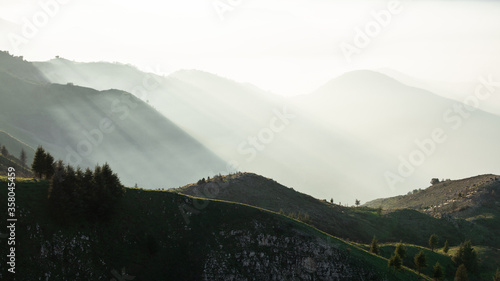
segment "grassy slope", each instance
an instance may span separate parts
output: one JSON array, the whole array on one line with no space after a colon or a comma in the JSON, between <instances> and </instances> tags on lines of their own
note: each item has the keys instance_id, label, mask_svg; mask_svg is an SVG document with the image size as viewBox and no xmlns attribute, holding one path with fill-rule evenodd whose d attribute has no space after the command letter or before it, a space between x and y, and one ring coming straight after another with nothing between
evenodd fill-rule
<instances>
[{"instance_id":1,"label":"grassy slope","mask_svg":"<svg viewBox=\"0 0 500 281\"><path fill-rule=\"evenodd\" d=\"M24 165L21 161L12 155L5 156L0 154L0 176L6 176L8 172L8 168L12 166L15 170L18 176L29 177L33 177L33 175L30 169Z\"/></svg>"},{"instance_id":2,"label":"grassy slope","mask_svg":"<svg viewBox=\"0 0 500 281\"><path fill-rule=\"evenodd\" d=\"M423 246L427 245L429 236L435 232L443 241L448 239L451 245L457 245L463 240L478 236L485 237L481 241L487 241L486 237L491 236L487 228L473 228L471 222L463 221L458 222L430 216L417 211L408 209L384 211L382 216L377 215L376 209L367 207L349 208L329 203L295 191L269 179L253 174L244 173L224 177L218 181L212 180L218 192L206 192L206 186L193 184L174 190L184 194L202 197L211 197L224 200L248 204L277 212L282 210L286 213L297 212L306 213L310 216L312 224L319 229L338 237L364 243L369 243L374 235L382 242L392 242L402 240L409 243Z\"/></svg>"},{"instance_id":3,"label":"grassy slope","mask_svg":"<svg viewBox=\"0 0 500 281\"><path fill-rule=\"evenodd\" d=\"M364 204L370 207L381 206L386 209L390 209L399 211L404 208L417 210L424 214L428 214L435 217L455 218L454 223L459 226L464 237L472 241L476 250L481 261L480 266L480 279L489 281L500 266L500 205L498 200L500 191L500 177L495 175L487 174L459 180L445 181L413 194L382 199L378 199ZM452 247L448 254L453 255L459 247Z\"/></svg>"},{"instance_id":4,"label":"grassy slope","mask_svg":"<svg viewBox=\"0 0 500 281\"><path fill-rule=\"evenodd\" d=\"M433 267L438 261L442 267L445 273L445 277L449 280L453 280L457 267L455 265L452 261L450 255L450 251L448 255L439 250L432 251L427 248L409 244L404 244L407 251L406 257L403 261L403 264L408 267L415 268L414 259L415 255L419 253L422 250L426 256L427 263L427 267L422 269L421 272L427 275L432 276ZM380 255L386 258L390 258L394 253L396 247L396 243L388 243L380 245ZM369 249L370 245L359 245L365 249Z\"/></svg>"},{"instance_id":5,"label":"grassy slope","mask_svg":"<svg viewBox=\"0 0 500 281\"><path fill-rule=\"evenodd\" d=\"M31 163L34 157L35 152L34 148L29 146L23 142L15 138L6 132L0 130L0 145L5 145L9 152L11 154L19 158L22 148L25 152L27 157L27 163Z\"/></svg>"},{"instance_id":6,"label":"grassy slope","mask_svg":"<svg viewBox=\"0 0 500 281\"><path fill-rule=\"evenodd\" d=\"M368 207L348 208L325 202L281 185L274 181L257 175L244 173L227 176L217 179L211 179L211 183L204 185L192 184L172 191L202 197L213 197L225 200L243 203L275 211L283 210L285 213L300 212L309 214L313 225L330 234L350 240L368 242L375 235L379 241L403 241L410 244L410 255L404 263L409 266L414 267L412 260L418 249L428 245L428 237L435 232L440 238L439 247L443 246L444 241L448 240L451 246L456 246L466 239L471 239L474 245L488 245L475 247L483 261L481 265L481 272L482 278L489 279L500 265L499 251L497 247L499 237L497 229L500 224L496 209L487 204L491 208L484 207L466 209L469 218L465 219L435 218L428 213L410 209L402 209L384 210L382 216L377 215L376 209ZM430 265L434 266L436 259L447 269L448 276L453 275L456 268L452 265L449 256L433 254L429 249L425 249L426 253L431 253ZM491 176L473 177L470 181L460 181L460 183L468 182L470 186L480 186L480 182L491 184ZM394 249L391 243L382 247L384 256L390 257ZM452 186L447 183L448 190L453 190ZM429 273L430 267L423 271ZM474 192L470 188L469 193ZM472 193L478 195L481 193Z\"/></svg>"},{"instance_id":7,"label":"grassy slope","mask_svg":"<svg viewBox=\"0 0 500 281\"><path fill-rule=\"evenodd\" d=\"M429 187L414 194L374 200L366 203L364 206L376 208L381 206L385 209L393 209L408 208L420 210L428 210L436 207L443 211L454 212L458 211L468 203L467 198L476 197L486 190L491 189L495 184L497 189L500 181L500 177L495 175L487 174L459 180L444 181Z\"/></svg>"},{"instance_id":8,"label":"grassy slope","mask_svg":"<svg viewBox=\"0 0 500 281\"><path fill-rule=\"evenodd\" d=\"M18 280L31 280L45 275L51 280L61 280L62 276L69 280L108 280L113 277L112 270L124 269L138 280L164 280L168 276L176 276L178 280L199 280L204 271L217 272L217 268L227 265L241 275L252 279L259 275L258 269L250 271L244 265L244 260L232 258L224 260L227 255L239 256L254 252L270 258L267 262L281 259L278 269L287 267L289 262L301 254L300 244L309 247L320 244L336 253L347 267L358 268L357 272L372 269L380 275L387 275L387 280L408 280L416 275L408 270L395 276L387 267L386 260L368 253L355 246L321 232L299 222L265 210L234 203L211 201L197 214L190 215L187 224L178 208L186 203L195 206L192 198L168 192L128 189L112 220L106 223L91 225L81 221L65 228L53 223L47 212L47 181L18 180L16 190L17 216L19 220L16 227ZM260 243L261 236L276 237L278 242L287 239L298 242L282 248L276 253L273 248ZM1 274L5 274L5 254L0 257ZM6 191L2 189L0 201L6 205ZM220 261L217 265L211 267L207 260ZM0 249L4 254L6 243L1 243ZM2 218L1 226L4 230L6 221ZM9 280L10 275L4 275L1 280ZM319 274L319 268L317 273L304 272L311 275ZM242 248L241 241L248 241ZM328 261L316 260L317 264Z\"/></svg>"}]
</instances>

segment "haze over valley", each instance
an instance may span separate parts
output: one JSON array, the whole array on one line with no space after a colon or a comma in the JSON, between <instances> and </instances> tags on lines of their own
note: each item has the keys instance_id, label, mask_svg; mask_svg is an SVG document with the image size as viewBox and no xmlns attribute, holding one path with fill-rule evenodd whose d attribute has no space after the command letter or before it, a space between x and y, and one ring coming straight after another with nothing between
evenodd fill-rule
<instances>
[{"instance_id":1,"label":"haze over valley","mask_svg":"<svg viewBox=\"0 0 500 281\"><path fill-rule=\"evenodd\" d=\"M57 0L25 1L6 0L0 3L0 184L5 217L0 222L0 280L390 280L500 280L500 72L500 37L500 3L493 1L372 1L274 0L234 1L76 1Z\"/></svg>"}]
</instances>

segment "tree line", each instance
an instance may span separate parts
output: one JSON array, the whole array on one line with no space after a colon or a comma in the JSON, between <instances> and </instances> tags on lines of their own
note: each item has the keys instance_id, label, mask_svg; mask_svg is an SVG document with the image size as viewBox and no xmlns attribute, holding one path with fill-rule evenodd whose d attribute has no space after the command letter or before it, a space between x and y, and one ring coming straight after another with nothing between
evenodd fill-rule
<instances>
[{"instance_id":1,"label":"tree line","mask_svg":"<svg viewBox=\"0 0 500 281\"><path fill-rule=\"evenodd\" d=\"M119 199L124 196L125 190L118 177L107 163L101 166L97 165L92 171L89 167L83 170L79 167L75 168L70 165L65 165L62 160L54 162L54 157L47 152L40 146L36 151L32 167L33 171L40 179L44 178L50 180L50 184L48 197L49 203L49 210L52 216L62 223L67 223L82 218L92 221L106 220L111 215L114 208Z\"/></svg>"}]
</instances>

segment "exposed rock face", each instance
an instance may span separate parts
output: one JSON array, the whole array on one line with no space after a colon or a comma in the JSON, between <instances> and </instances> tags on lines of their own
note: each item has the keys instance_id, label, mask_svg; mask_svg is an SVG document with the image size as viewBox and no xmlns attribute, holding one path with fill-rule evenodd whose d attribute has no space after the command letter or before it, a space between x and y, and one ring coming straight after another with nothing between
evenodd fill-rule
<instances>
[{"instance_id":1,"label":"exposed rock face","mask_svg":"<svg viewBox=\"0 0 500 281\"><path fill-rule=\"evenodd\" d=\"M234 230L230 232L221 232L213 236L224 240L224 245L233 245L232 250L226 249L220 245L220 249L213 249L206 260L204 267L204 280L340 280L382 280L373 273L363 269L362 263L353 264L352 260L346 256L346 251L342 251L326 241L308 236L297 231L296 235L292 237L277 235L264 234L258 231L259 223L253 222L254 231L244 230Z\"/></svg>"}]
</instances>

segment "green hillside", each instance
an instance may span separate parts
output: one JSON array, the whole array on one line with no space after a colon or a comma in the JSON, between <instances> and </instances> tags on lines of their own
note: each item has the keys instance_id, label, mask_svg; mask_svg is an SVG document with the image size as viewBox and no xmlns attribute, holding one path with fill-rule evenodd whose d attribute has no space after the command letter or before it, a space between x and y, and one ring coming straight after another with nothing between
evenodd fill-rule
<instances>
[{"instance_id":1,"label":"green hillside","mask_svg":"<svg viewBox=\"0 0 500 281\"><path fill-rule=\"evenodd\" d=\"M393 209L385 209L379 214L376 208L364 207L344 207L311 197L284 186L272 180L254 174L244 173L240 173L227 176L217 176L211 179L188 185L172 191L194 196L219 199L247 204L293 216L300 213L305 221L326 232L346 240L361 242L362 247L369 250L369 243L375 235L380 242L386 243L382 247L382 255L389 259L395 248L392 243L400 241L408 243L412 257L405 260L405 265L415 268L412 259L416 252L424 247L428 247L428 240L431 234L437 234L439 238L438 248L442 247L447 239L452 248L457 246L465 240L471 240L481 259L480 272L482 278L490 278L500 266L499 249L500 241L497 221L500 217L494 209L488 209L490 213L465 219L448 216L436 217L424 212L407 208ZM429 254L433 266L437 260L446 269L449 278L455 273L456 267L452 262L450 256L434 253L427 249L423 250ZM484 214L487 209L480 207L470 207L476 211ZM485 177L481 177L485 185L494 183ZM480 280L478 276L471 280ZM426 269L427 275L430 269Z\"/></svg>"},{"instance_id":2,"label":"green hillside","mask_svg":"<svg viewBox=\"0 0 500 281\"><path fill-rule=\"evenodd\" d=\"M383 199L379 199L366 203L365 206L370 207L382 206L383 209L396 210L405 208L415 210L424 214L453 223L456 227L460 228L462 233L476 244L490 246L496 248L500 248L500 177L495 175L482 175L459 180L451 180L443 181L427 188L407 195Z\"/></svg>"},{"instance_id":3,"label":"green hillside","mask_svg":"<svg viewBox=\"0 0 500 281\"><path fill-rule=\"evenodd\" d=\"M10 167L14 168L19 176L28 177L33 177L33 175L31 171L28 167L24 166L20 160L11 155L8 156L0 155L0 175L6 176L8 172L8 168Z\"/></svg>"},{"instance_id":4,"label":"green hillside","mask_svg":"<svg viewBox=\"0 0 500 281\"><path fill-rule=\"evenodd\" d=\"M133 280L206 280L286 280L415 280L417 274L409 270L395 273L387 267L387 260L370 254L354 245L328 235L295 220L264 210L240 204L211 200L202 200L169 192L129 189L110 220L102 223L90 224L84 221L76 221L66 226L56 225L47 212L47 200L48 182L18 179L16 191L17 215L19 221L16 226L17 280L36 280L41 276L49 280L108 280L125 276L122 270ZM1 280L13 280L11 275L6 274L6 258L4 254L0 258ZM0 202L6 202L6 189L1 189ZM6 220L2 218L1 229L5 229ZM1 243L0 250L5 251L6 243Z\"/></svg>"},{"instance_id":5,"label":"green hillside","mask_svg":"<svg viewBox=\"0 0 500 281\"><path fill-rule=\"evenodd\" d=\"M382 242L393 242L402 240L416 245L427 246L429 236L434 233L447 240L453 245L457 245L464 240L471 239L477 244L489 245L497 247L500 243L497 239L493 237L490 229L482 227L474 228L475 222L460 219L446 218L438 218L410 209L383 210L381 214L377 214L377 208L361 207L345 207L317 199L284 186L270 179L250 173L241 173L213 179L208 183L192 184L175 190L176 192L199 197L211 197L223 200L248 204L277 212L282 211L286 214L307 214L312 225L326 232L341 238L368 244L374 235ZM211 185L216 187L217 192L207 192L207 185L210 190L215 189Z\"/></svg>"},{"instance_id":6,"label":"green hillside","mask_svg":"<svg viewBox=\"0 0 500 281\"><path fill-rule=\"evenodd\" d=\"M33 155L32 149L19 141L13 138L5 132L0 131L0 139L4 142L0 142L0 146L5 146L7 150L7 155L3 155L0 151L0 176L6 176L10 167L14 168L18 175L24 177L33 177L33 174L30 167L29 167L32 161ZM26 163L24 163L17 157L12 152L11 148L13 148L15 152L17 147L20 155L21 149L25 149L26 157Z\"/></svg>"},{"instance_id":7,"label":"green hillside","mask_svg":"<svg viewBox=\"0 0 500 281\"><path fill-rule=\"evenodd\" d=\"M27 159L27 163L31 163L33 159L35 150L34 148L26 144L20 140L1 130L0 131L0 145L5 145L11 155L15 155L18 159L20 155L22 150L24 150L26 154Z\"/></svg>"},{"instance_id":8,"label":"green hillside","mask_svg":"<svg viewBox=\"0 0 500 281\"><path fill-rule=\"evenodd\" d=\"M385 209L393 209L408 208L422 211L434 214L447 213L455 213L464 211L468 206L472 206L476 203L484 204L492 202L487 199L493 190L497 190L500 186L500 176L489 174L458 180L450 180L442 181L423 190L416 190L408 194L389 198L377 199L366 203L364 206L375 208L381 206ZM493 192L494 198L498 196ZM499 206L500 204L493 204Z\"/></svg>"}]
</instances>

